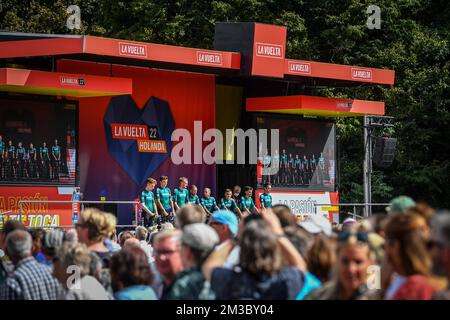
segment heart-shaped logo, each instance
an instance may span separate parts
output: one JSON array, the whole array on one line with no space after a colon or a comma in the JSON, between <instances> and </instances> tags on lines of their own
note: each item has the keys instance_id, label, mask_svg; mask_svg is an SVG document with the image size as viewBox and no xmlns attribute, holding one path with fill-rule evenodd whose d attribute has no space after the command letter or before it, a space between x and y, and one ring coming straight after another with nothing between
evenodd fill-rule
<instances>
[{"instance_id":1,"label":"heart-shaped logo","mask_svg":"<svg viewBox=\"0 0 450 320\"><path fill-rule=\"evenodd\" d=\"M172 143L171 139L171 135L175 127L175 123L169 105L166 101L153 97L149 99L142 109L139 109L133 99L128 95L112 97L104 116L104 125L106 138L109 152L112 157L123 169L136 184L142 186L146 180L170 155ZM156 128L157 133L155 139L164 140L166 144L167 153L156 153L138 152L137 140L129 139L114 139L112 133L112 125L116 123L134 125L145 125L152 128Z\"/></svg>"}]
</instances>

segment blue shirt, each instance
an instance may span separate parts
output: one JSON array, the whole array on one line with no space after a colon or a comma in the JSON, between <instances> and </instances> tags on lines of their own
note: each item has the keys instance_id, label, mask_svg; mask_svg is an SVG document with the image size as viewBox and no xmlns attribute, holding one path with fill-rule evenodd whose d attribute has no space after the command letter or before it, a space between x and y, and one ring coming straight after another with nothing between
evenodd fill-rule
<instances>
[{"instance_id":1,"label":"blue shirt","mask_svg":"<svg viewBox=\"0 0 450 320\"><path fill-rule=\"evenodd\" d=\"M120 300L157 300L157 297L155 292L150 286L142 285L134 285L136 286L131 286L123 289L120 291L115 293L115 299Z\"/></svg>"}]
</instances>

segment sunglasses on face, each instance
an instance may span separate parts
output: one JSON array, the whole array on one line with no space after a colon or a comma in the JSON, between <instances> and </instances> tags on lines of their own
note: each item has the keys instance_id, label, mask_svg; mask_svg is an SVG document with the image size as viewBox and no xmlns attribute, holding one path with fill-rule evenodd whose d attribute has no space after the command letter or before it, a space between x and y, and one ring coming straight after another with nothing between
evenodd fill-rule
<instances>
[{"instance_id":1,"label":"sunglasses on face","mask_svg":"<svg viewBox=\"0 0 450 320\"><path fill-rule=\"evenodd\" d=\"M347 231L347 230L339 233L337 239L339 241L347 241L351 236L356 237L357 241L365 243L369 243L368 234L364 232L355 232Z\"/></svg>"}]
</instances>

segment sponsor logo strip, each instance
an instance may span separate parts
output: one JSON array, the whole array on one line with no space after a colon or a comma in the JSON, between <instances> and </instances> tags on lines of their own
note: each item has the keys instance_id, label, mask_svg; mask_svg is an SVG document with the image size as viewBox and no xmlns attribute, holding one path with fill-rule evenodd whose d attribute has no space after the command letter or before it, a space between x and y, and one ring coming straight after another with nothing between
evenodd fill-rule
<instances>
[{"instance_id":1,"label":"sponsor logo strip","mask_svg":"<svg viewBox=\"0 0 450 320\"><path fill-rule=\"evenodd\" d=\"M60 76L60 83L61 85L74 86L85 86L86 84L86 82L84 78L80 78L68 76Z\"/></svg>"},{"instance_id":2,"label":"sponsor logo strip","mask_svg":"<svg viewBox=\"0 0 450 320\"><path fill-rule=\"evenodd\" d=\"M119 42L119 55L123 56L138 57L147 57L147 47L146 45L138 44L123 42Z\"/></svg>"},{"instance_id":3,"label":"sponsor logo strip","mask_svg":"<svg viewBox=\"0 0 450 320\"><path fill-rule=\"evenodd\" d=\"M368 69L352 68L351 69L351 75L352 79L371 80L372 80L372 70Z\"/></svg>"},{"instance_id":4,"label":"sponsor logo strip","mask_svg":"<svg viewBox=\"0 0 450 320\"><path fill-rule=\"evenodd\" d=\"M283 59L283 47L280 45L255 42L256 48L256 56L264 57L273 58Z\"/></svg>"},{"instance_id":5,"label":"sponsor logo strip","mask_svg":"<svg viewBox=\"0 0 450 320\"><path fill-rule=\"evenodd\" d=\"M212 65L222 65L223 63L223 58L221 53L217 53L204 51L197 51L196 53L197 63L201 64Z\"/></svg>"},{"instance_id":6,"label":"sponsor logo strip","mask_svg":"<svg viewBox=\"0 0 450 320\"><path fill-rule=\"evenodd\" d=\"M137 142L138 146L138 150L139 152L158 153L167 153L166 144L167 143L163 140L138 140Z\"/></svg>"},{"instance_id":7,"label":"sponsor logo strip","mask_svg":"<svg viewBox=\"0 0 450 320\"><path fill-rule=\"evenodd\" d=\"M303 63L299 62L289 61L288 64L288 70L290 73L307 74L311 74L311 64L309 63Z\"/></svg>"},{"instance_id":8,"label":"sponsor logo strip","mask_svg":"<svg viewBox=\"0 0 450 320\"><path fill-rule=\"evenodd\" d=\"M146 125L121 124L111 124L112 136L115 139L129 139L136 140L143 139L147 140L148 138L148 129Z\"/></svg>"}]
</instances>

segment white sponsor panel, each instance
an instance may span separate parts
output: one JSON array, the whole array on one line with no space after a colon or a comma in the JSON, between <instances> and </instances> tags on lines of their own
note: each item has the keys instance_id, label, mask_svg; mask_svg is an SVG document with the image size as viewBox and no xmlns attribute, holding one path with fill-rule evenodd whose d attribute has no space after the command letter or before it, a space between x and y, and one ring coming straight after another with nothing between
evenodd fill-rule
<instances>
[{"instance_id":1,"label":"white sponsor panel","mask_svg":"<svg viewBox=\"0 0 450 320\"><path fill-rule=\"evenodd\" d=\"M328 220L329 216L329 212L321 209L327 205L331 205L330 192L316 193L282 192L272 192L273 205L278 204L283 204L289 206L293 213L302 215L319 214L323 214ZM324 206L315 206L319 204Z\"/></svg>"}]
</instances>

